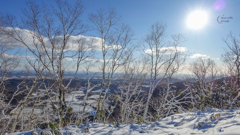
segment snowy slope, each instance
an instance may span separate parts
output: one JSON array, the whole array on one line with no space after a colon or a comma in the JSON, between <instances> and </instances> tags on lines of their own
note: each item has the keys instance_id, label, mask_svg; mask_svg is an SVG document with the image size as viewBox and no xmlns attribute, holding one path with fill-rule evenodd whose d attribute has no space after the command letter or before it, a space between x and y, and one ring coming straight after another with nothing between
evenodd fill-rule
<instances>
[{"instance_id":1,"label":"snowy slope","mask_svg":"<svg viewBox=\"0 0 240 135\"><path fill-rule=\"evenodd\" d=\"M176 114L165 118L157 122L149 123L135 124L131 124L127 125L125 124L118 126L120 127L113 126L106 124L90 123L87 127L91 130L87 133L84 133L83 126L81 127L73 126L67 127L61 130L62 134L69 134L76 135L81 134L104 135L108 134L119 135L123 135L152 134L150 135L157 134L163 134L161 135L168 134L175 135L182 134L180 135L193 134L202 134L211 135L215 134L218 135L222 134L229 135L240 135L240 109L236 110L228 110L224 109L220 110L216 109L206 109L205 111L189 112L180 114ZM30 131L27 132L13 133L10 135L30 135ZM219 113L220 115L219 122L215 117Z\"/></svg>"}]
</instances>

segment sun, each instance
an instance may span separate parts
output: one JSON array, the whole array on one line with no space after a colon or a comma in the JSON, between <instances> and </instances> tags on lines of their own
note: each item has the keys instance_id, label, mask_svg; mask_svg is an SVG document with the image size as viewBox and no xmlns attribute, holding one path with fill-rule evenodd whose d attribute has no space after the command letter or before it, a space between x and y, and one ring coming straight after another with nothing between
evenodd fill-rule
<instances>
[{"instance_id":1,"label":"sun","mask_svg":"<svg viewBox=\"0 0 240 135\"><path fill-rule=\"evenodd\" d=\"M205 24L206 26L207 20L207 14L205 12L201 11L196 11L192 13L191 13L188 18L187 23L188 27L194 29L199 29L203 27Z\"/></svg>"}]
</instances>

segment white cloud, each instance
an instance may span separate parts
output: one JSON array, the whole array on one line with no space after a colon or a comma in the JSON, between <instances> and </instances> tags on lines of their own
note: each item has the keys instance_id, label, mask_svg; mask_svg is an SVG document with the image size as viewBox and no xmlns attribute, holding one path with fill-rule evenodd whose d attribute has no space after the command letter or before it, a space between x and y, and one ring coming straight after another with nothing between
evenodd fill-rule
<instances>
[{"instance_id":1,"label":"white cloud","mask_svg":"<svg viewBox=\"0 0 240 135\"><path fill-rule=\"evenodd\" d=\"M77 61L77 59L69 58L65 58L62 60L67 61Z\"/></svg>"},{"instance_id":2,"label":"white cloud","mask_svg":"<svg viewBox=\"0 0 240 135\"><path fill-rule=\"evenodd\" d=\"M83 61L92 62L104 62L103 59L93 59L87 58ZM67 61L77 61L77 59L71 58L65 58L62 60ZM105 61L113 61L113 59L108 59ZM119 62L121 61L117 61L115 62Z\"/></svg>"},{"instance_id":3,"label":"white cloud","mask_svg":"<svg viewBox=\"0 0 240 135\"><path fill-rule=\"evenodd\" d=\"M205 59L209 59L210 57L211 56L200 54L195 54L189 57L192 58L196 58Z\"/></svg>"},{"instance_id":4,"label":"white cloud","mask_svg":"<svg viewBox=\"0 0 240 135\"><path fill-rule=\"evenodd\" d=\"M19 56L19 58L24 59L24 58L27 59L31 60L35 60L37 59L31 56Z\"/></svg>"},{"instance_id":5,"label":"white cloud","mask_svg":"<svg viewBox=\"0 0 240 135\"><path fill-rule=\"evenodd\" d=\"M1 55L0 54L1 58L13 58L14 56L15 55L2 54Z\"/></svg>"},{"instance_id":6,"label":"white cloud","mask_svg":"<svg viewBox=\"0 0 240 135\"><path fill-rule=\"evenodd\" d=\"M185 47L165 47L161 48L158 48L159 53L158 51L158 53L163 54L169 54L177 52L183 52L187 51L187 48ZM152 54L150 53L156 54L156 49L152 50L151 49L147 49L146 51L145 49L145 53L147 53Z\"/></svg>"},{"instance_id":7,"label":"white cloud","mask_svg":"<svg viewBox=\"0 0 240 135\"><path fill-rule=\"evenodd\" d=\"M210 59L216 60L220 60L220 58L212 58Z\"/></svg>"},{"instance_id":8,"label":"white cloud","mask_svg":"<svg viewBox=\"0 0 240 135\"><path fill-rule=\"evenodd\" d=\"M69 37L68 42L65 51L71 51L78 50L79 46L83 47L83 49L88 50L92 49L97 50L101 50L102 47L101 42L102 44L102 39L97 37L86 36L82 35L79 35L75 36L70 36L70 39ZM49 38L42 36L37 35L34 31L26 30L27 29L13 28L8 27L4 29L7 31L16 31L20 37L17 37L17 35L13 35L19 40L22 39L24 43L30 47L32 49L36 49L36 46L40 48L42 43L35 38L38 36L42 38L47 49L48 49L52 48L51 41ZM2 35L2 37L0 41L2 44L6 44L13 45L24 48L27 47L23 44L18 42L12 42L15 40L12 38L6 38L7 36ZM63 36L56 36L54 42L55 40L55 44L57 44L56 49L61 47L63 39ZM106 49L121 49L121 46L119 45L104 45ZM52 39L54 38L53 36Z\"/></svg>"},{"instance_id":9,"label":"white cloud","mask_svg":"<svg viewBox=\"0 0 240 135\"><path fill-rule=\"evenodd\" d=\"M103 60L101 59L92 59L86 58L85 61L92 62L103 62ZM69 61L77 61L77 59L71 58L65 58L62 60Z\"/></svg>"},{"instance_id":10,"label":"white cloud","mask_svg":"<svg viewBox=\"0 0 240 135\"><path fill-rule=\"evenodd\" d=\"M18 56L14 55L2 54L0 58L3 58L1 59L8 58L6 59L10 58L19 59L24 59L35 60L35 58L31 56Z\"/></svg>"}]
</instances>

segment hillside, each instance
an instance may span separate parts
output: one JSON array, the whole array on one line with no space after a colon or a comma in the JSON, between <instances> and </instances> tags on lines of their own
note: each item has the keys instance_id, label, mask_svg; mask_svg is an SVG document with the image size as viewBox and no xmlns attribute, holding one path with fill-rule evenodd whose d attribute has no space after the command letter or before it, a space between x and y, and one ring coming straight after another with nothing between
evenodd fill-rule
<instances>
[{"instance_id":1,"label":"hillside","mask_svg":"<svg viewBox=\"0 0 240 135\"><path fill-rule=\"evenodd\" d=\"M204 111L199 111L176 114L165 118L154 123L150 123L130 124L132 125L127 124L116 126L109 125L107 124L89 123L84 126L79 127L75 126L70 126L60 130L61 134L71 134L75 135L80 134L87 134L96 135L94 134L103 135L109 134L120 135L125 135L130 134L128 135L147 134L166 134L176 135L180 134L184 135L189 134L204 134L209 135L218 134L228 134L235 135L239 134L240 120L240 109L235 110L219 109L207 109ZM12 133L8 135L30 135L32 131L27 131L25 132ZM83 127L89 127L89 133L84 133ZM220 114L219 122L215 114ZM41 129L35 132L41 132Z\"/></svg>"}]
</instances>

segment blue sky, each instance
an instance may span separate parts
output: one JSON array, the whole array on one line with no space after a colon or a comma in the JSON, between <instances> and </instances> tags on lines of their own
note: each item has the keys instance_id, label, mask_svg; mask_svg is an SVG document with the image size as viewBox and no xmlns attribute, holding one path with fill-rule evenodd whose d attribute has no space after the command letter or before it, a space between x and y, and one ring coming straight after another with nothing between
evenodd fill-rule
<instances>
[{"instance_id":1,"label":"blue sky","mask_svg":"<svg viewBox=\"0 0 240 135\"><path fill-rule=\"evenodd\" d=\"M239 6L240 4L240 0L219 0L221 1L225 1L226 4L224 8L220 10L216 10L214 7L214 3L218 0L167 0L169 1L161 0L82 0L85 10L82 18L87 24L88 16L91 12L95 13L97 9L101 8L114 7L118 14L122 16L122 21L129 25L134 32L134 39L139 39L143 37L148 31L151 25L157 21L159 21L167 24L167 35L176 34L180 33L184 35L187 40L182 46L186 47L191 54L192 55L197 53L207 55L213 58L220 58L226 46L222 39L226 37L231 30L235 35L240 35L240 29L239 25L240 19L240 10ZM16 16L21 17L21 9L25 7L26 0L0 0L0 13L10 13ZM206 12L208 16L208 20L206 25L202 28L197 30L188 28L187 23L187 18L189 14L197 10L200 10ZM233 17L228 23L219 24L217 21L217 16L222 16ZM54 0L39 0L38 3L43 2L49 4L54 4ZM91 32L86 34L91 36ZM74 1L72 0L70 2L74 3Z\"/></svg>"}]
</instances>

